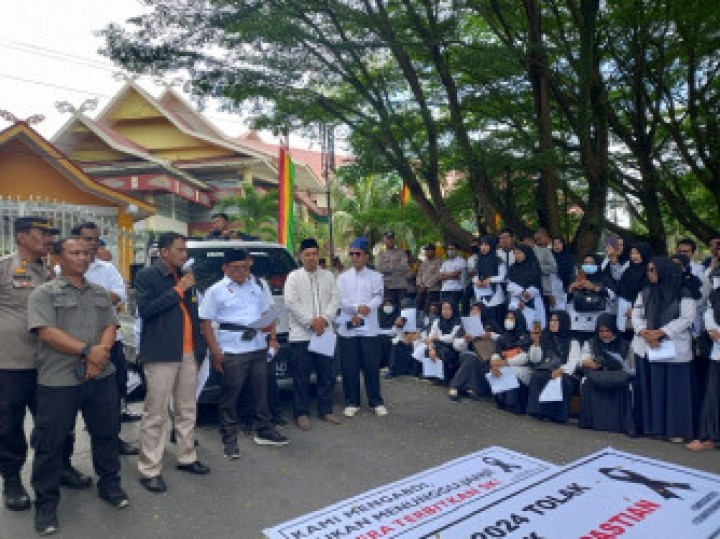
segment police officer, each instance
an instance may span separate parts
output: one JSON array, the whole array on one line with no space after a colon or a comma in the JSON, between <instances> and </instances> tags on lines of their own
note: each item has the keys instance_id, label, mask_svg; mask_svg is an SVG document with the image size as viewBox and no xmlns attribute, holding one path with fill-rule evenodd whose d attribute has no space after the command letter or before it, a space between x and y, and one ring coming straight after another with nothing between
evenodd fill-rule
<instances>
[{"instance_id":1,"label":"police officer","mask_svg":"<svg viewBox=\"0 0 720 539\"><path fill-rule=\"evenodd\" d=\"M14 225L17 250L11 254L0 258L0 339L4 351L0 356L0 472L3 478L3 498L5 506L12 510L27 510L31 505L29 497L21 482L20 473L26 459L27 445L24 428L26 410L35 415L37 380L36 359L37 339L27 331L27 301L31 292L52 277L51 271L44 261L52 245L53 236L60 231L52 227L46 218L29 216L16 219ZM84 488L91 486L91 479L81 474L69 465L73 447L73 437L68 435L64 448L64 461L68 467L61 476L61 483L66 486Z\"/></svg>"},{"instance_id":2,"label":"police officer","mask_svg":"<svg viewBox=\"0 0 720 539\"><path fill-rule=\"evenodd\" d=\"M409 268L407 253L403 250L396 247L395 242L395 236L393 231L388 230L384 234L384 241L386 249L378 254L376 261L376 270L383 274L384 290L385 290L384 297L390 297L395 305L399 306L407 293L407 276Z\"/></svg>"},{"instance_id":3,"label":"police officer","mask_svg":"<svg viewBox=\"0 0 720 539\"><path fill-rule=\"evenodd\" d=\"M225 252L223 262L225 277L213 285L206 291L199 309L202 330L210 352L214 368L221 374L222 392L218 406L218 413L225 458L234 460L240 457L237 439L238 431L238 397L247 378L251 380L255 409L255 443L259 445L283 446L289 444L289 439L278 432L272 425L267 402L267 373L268 343L263 332L246 326L259 319L271 306L272 301L268 286L251 274L252 261L246 249L232 249ZM270 331L270 345L277 349L277 342L272 328L263 328ZM218 323L217 335L213 330L212 322Z\"/></svg>"},{"instance_id":4,"label":"police officer","mask_svg":"<svg viewBox=\"0 0 720 539\"><path fill-rule=\"evenodd\" d=\"M124 508L130 503L120 484L120 466L117 437L120 415L114 366L110 360L110 352L116 337L117 316L106 290L89 282L84 276L90 263L90 253L80 237L72 236L58 241L53 248L63 274L34 290L28 300L28 329L39 336L38 364L37 414L31 440L35 452L31 480L36 496L35 529L42 535L53 533L58 529L57 514L63 443L74 424L77 413L81 411L91 439L93 465L98 476L98 495L115 508Z\"/></svg>"}]
</instances>

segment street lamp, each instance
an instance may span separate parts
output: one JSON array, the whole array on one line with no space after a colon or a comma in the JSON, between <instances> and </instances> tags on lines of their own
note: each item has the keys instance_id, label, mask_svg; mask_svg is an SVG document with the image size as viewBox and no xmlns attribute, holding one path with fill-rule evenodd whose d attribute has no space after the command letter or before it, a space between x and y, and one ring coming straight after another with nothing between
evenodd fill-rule
<instances>
[{"instance_id":1,"label":"street lamp","mask_svg":"<svg viewBox=\"0 0 720 539\"><path fill-rule=\"evenodd\" d=\"M320 124L320 131L321 155L321 163L322 173L326 188L327 204L327 213L329 237L329 253L331 261L334 256L333 227L332 218L331 183L331 176L335 171L334 136L334 126L327 124Z\"/></svg>"}]
</instances>

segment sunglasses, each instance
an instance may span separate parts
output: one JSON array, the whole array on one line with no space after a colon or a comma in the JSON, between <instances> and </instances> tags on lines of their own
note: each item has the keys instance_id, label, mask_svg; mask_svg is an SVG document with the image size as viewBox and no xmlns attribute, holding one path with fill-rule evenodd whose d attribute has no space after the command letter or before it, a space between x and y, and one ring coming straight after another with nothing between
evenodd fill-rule
<instances>
[{"instance_id":1,"label":"sunglasses","mask_svg":"<svg viewBox=\"0 0 720 539\"><path fill-rule=\"evenodd\" d=\"M361 251L351 251L350 253L349 251L349 256L353 257L360 256L361 256L365 253Z\"/></svg>"}]
</instances>

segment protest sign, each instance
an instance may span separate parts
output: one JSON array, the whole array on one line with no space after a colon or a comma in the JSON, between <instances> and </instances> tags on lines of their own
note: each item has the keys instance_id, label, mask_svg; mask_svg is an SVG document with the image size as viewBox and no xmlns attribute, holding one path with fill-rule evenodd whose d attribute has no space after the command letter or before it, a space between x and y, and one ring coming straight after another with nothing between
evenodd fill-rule
<instances>
[{"instance_id":1,"label":"protest sign","mask_svg":"<svg viewBox=\"0 0 720 539\"><path fill-rule=\"evenodd\" d=\"M491 447L379 488L263 531L268 539L351 539L384 539L401 537L415 539L447 523L456 521L486 505L533 483L558 470L556 466L503 448Z\"/></svg>"},{"instance_id":2,"label":"protest sign","mask_svg":"<svg viewBox=\"0 0 720 539\"><path fill-rule=\"evenodd\" d=\"M544 476L528 488L517 488L512 494L477 507L472 514L466 514L455 521L418 536L429 539L548 538L611 539L621 535L625 538L720 538L720 476L608 448L563 467L560 471Z\"/></svg>"}]
</instances>

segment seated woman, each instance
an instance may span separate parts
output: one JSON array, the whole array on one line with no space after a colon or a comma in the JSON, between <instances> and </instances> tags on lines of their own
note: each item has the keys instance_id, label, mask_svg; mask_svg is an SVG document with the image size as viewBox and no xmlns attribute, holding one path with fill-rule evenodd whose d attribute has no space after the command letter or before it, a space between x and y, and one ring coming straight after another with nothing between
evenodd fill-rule
<instances>
[{"instance_id":1,"label":"seated woman","mask_svg":"<svg viewBox=\"0 0 720 539\"><path fill-rule=\"evenodd\" d=\"M525 414L527 405L527 388L533 372L529 362L528 352L531 342L524 317L521 311L514 309L507 312L504 321L504 331L498 338L496 342L496 350L491 359L490 363L491 373L499 375L499 368L505 366L511 366L520 383L518 388L494 395L498 408L507 410L517 414Z\"/></svg>"},{"instance_id":2,"label":"seated woman","mask_svg":"<svg viewBox=\"0 0 720 539\"><path fill-rule=\"evenodd\" d=\"M440 316L432 325L426 340L427 348L425 356L420 360L423 366L423 377L439 380L447 385L454 375L458 364L458 355L453 346L453 342L461 328L460 320L454 315L453 304L449 301L442 301Z\"/></svg>"},{"instance_id":3,"label":"seated woman","mask_svg":"<svg viewBox=\"0 0 720 539\"><path fill-rule=\"evenodd\" d=\"M396 336L395 323L400 314L399 306L395 305L392 297L388 296L384 298L382 307L378 312L378 340L380 344L380 369L389 367L390 358L392 346L392 339Z\"/></svg>"},{"instance_id":4,"label":"seated woman","mask_svg":"<svg viewBox=\"0 0 720 539\"><path fill-rule=\"evenodd\" d=\"M605 313L598 318L596 335L583 345L580 366L583 377L581 387L582 401L579 426L583 428L615 432L623 432L631 436L636 435L636 430L632 402L632 390L633 378L629 371L634 359L630 344L622 335L616 326L616 316Z\"/></svg>"},{"instance_id":5,"label":"seated woman","mask_svg":"<svg viewBox=\"0 0 720 539\"><path fill-rule=\"evenodd\" d=\"M543 331L538 343L530 347L529 358L535 369L529 385L528 406L527 410L528 414L541 419L548 419L560 423L565 423L569 420L571 399L578 386L578 382L574 375L576 364L570 357L570 317L566 311L552 311L547 329ZM549 381L562 376L562 386L563 400L552 402L540 402L540 396Z\"/></svg>"},{"instance_id":6,"label":"seated woman","mask_svg":"<svg viewBox=\"0 0 720 539\"><path fill-rule=\"evenodd\" d=\"M529 329L535 322L540 323L541 329L545 327L546 318L545 309L542 297L541 270L536 256L532 248L523 244L519 244L514 247L514 262L507 271L507 292L509 296L509 308L520 310Z\"/></svg>"},{"instance_id":7,"label":"seated woman","mask_svg":"<svg viewBox=\"0 0 720 539\"><path fill-rule=\"evenodd\" d=\"M485 376L489 371L489 361L495 350L495 342L499 336L500 332L496 327L494 319L485 319L485 310L481 303L476 303L471 306L469 315L482 317L484 333L478 336L472 336L461 330L452 345L459 354L459 367L449 385L448 397L454 401L459 401L463 394L472 399L476 399L480 396L491 396L490 388Z\"/></svg>"},{"instance_id":8,"label":"seated woman","mask_svg":"<svg viewBox=\"0 0 720 539\"><path fill-rule=\"evenodd\" d=\"M708 301L708 306L704 314L705 329L712 344L710 355L710 362L703 401L699 419L698 432L698 438L687 444L686 448L693 451L699 451L711 449L720 442L720 266L709 275L712 288Z\"/></svg>"},{"instance_id":9,"label":"seated woman","mask_svg":"<svg viewBox=\"0 0 720 539\"><path fill-rule=\"evenodd\" d=\"M414 349L421 342L420 321L420 317L419 312L416 312L416 323L414 331L407 331L406 326L407 320L399 315L393 324L394 333L390 355L389 368L385 376L388 379L398 376L410 375L415 376L420 373L420 366L413 356ZM405 298L402 303L403 309L414 309L414 305L409 298Z\"/></svg>"}]
</instances>

